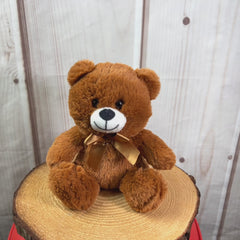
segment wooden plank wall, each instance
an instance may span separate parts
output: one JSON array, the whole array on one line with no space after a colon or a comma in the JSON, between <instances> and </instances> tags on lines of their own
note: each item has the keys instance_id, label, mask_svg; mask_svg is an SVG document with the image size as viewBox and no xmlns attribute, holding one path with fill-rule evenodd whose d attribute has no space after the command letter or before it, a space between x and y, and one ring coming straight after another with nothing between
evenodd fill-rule
<instances>
[{"instance_id":1,"label":"wooden plank wall","mask_svg":"<svg viewBox=\"0 0 240 240\"><path fill-rule=\"evenodd\" d=\"M225 206L222 219L221 218L221 222L220 229L218 235L219 239L222 235L222 239L231 240L235 240L239 238L240 234L239 215L238 210L240 207L240 193L239 189L240 177L240 139L239 139L236 153L234 159L233 166L229 183L229 186L226 198Z\"/></svg>"},{"instance_id":2,"label":"wooden plank wall","mask_svg":"<svg viewBox=\"0 0 240 240\"><path fill-rule=\"evenodd\" d=\"M236 149L240 130L240 69L237 65L240 61L240 27L239 14L240 2L236 0L198 0L194 1L186 0L139 0L107 1L101 0L83 1L71 0L67 1L59 0L26 0L12 1L3 0L0 7L1 20L0 49L2 61L0 66L1 115L0 125L1 129L0 137L2 156L1 160L0 191L7 193L0 197L0 227L0 239L6 239L7 233L6 226L10 227L11 203L11 195L25 173L37 163L44 162L47 151L55 137L73 125L68 113L67 98L69 88L66 81L67 71L76 60L88 58L96 63L107 61L126 63L134 67L148 67L153 69L159 74L162 84L161 94L153 103L153 115L147 127L166 141L174 150L178 158L177 164L195 177L202 194L200 211L198 217L203 235L203 239L240 239L240 229L236 223L240 221L239 208L239 195L238 186L240 171Z\"/></svg>"},{"instance_id":3,"label":"wooden plank wall","mask_svg":"<svg viewBox=\"0 0 240 240\"><path fill-rule=\"evenodd\" d=\"M56 0L52 1L45 0L37 1L28 0L19 2L19 6L21 18L21 26L23 30L23 41L25 45L25 56L28 66L30 72L28 81L31 81L32 87L32 99L34 103L34 113L37 125L37 129L36 134L39 141L40 157L41 161L45 161L45 157L48 149L55 137L65 130L70 128L73 123L69 116L67 99L69 87L66 80L67 73L72 64L81 59L91 59L96 63L102 61L124 62L130 65L138 66L140 59L142 11L142 5L141 1L83 1L69 0L67 4L63 1Z\"/></svg>"},{"instance_id":4,"label":"wooden plank wall","mask_svg":"<svg viewBox=\"0 0 240 240\"><path fill-rule=\"evenodd\" d=\"M183 158L185 162L177 164L188 172L195 176L202 195L200 212L198 217L203 233L204 239L215 239L218 234L231 170L239 133L240 82L239 77L240 72L237 64L240 60L240 40L239 1L209 1L205 0L197 1L164 1L152 0L147 2L145 32L146 39L144 47L143 66L148 66L156 70L162 78L162 94L154 104L153 109L155 113L148 126L160 136L163 136L176 152L178 159ZM191 20L186 26L182 20L187 17Z\"/></svg>"},{"instance_id":5,"label":"wooden plank wall","mask_svg":"<svg viewBox=\"0 0 240 240\"><path fill-rule=\"evenodd\" d=\"M1 155L0 160L0 239L3 240L7 239L8 234L12 221L12 203L13 193L22 179L35 165L34 158L34 154L32 140L32 134L28 103L28 98L25 79L19 30L17 7L16 2L12 0L2 0L0 6L0 71L0 99L1 103L0 112L0 151Z\"/></svg>"}]
</instances>

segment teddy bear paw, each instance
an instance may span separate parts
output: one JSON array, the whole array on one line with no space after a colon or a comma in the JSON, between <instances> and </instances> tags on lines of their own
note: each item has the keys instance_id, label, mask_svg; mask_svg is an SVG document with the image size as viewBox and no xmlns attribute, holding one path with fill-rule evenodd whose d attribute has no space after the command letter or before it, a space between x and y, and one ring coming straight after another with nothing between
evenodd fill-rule
<instances>
[{"instance_id":1,"label":"teddy bear paw","mask_svg":"<svg viewBox=\"0 0 240 240\"><path fill-rule=\"evenodd\" d=\"M129 171L125 176L122 181L120 187L121 193L122 191L126 199L131 208L138 212L147 212L156 209L160 204L167 190L167 187L160 173L153 169L147 168L149 169L145 169L139 168L141 169Z\"/></svg>"},{"instance_id":2,"label":"teddy bear paw","mask_svg":"<svg viewBox=\"0 0 240 240\"><path fill-rule=\"evenodd\" d=\"M99 185L95 179L91 176L87 174L85 170L80 166L76 166L75 164L69 163L63 163L56 167L51 169L49 177L50 183L50 188L57 197L62 201L64 205L71 209L76 210L86 210L93 204L95 200L98 195L100 189Z\"/></svg>"}]
</instances>

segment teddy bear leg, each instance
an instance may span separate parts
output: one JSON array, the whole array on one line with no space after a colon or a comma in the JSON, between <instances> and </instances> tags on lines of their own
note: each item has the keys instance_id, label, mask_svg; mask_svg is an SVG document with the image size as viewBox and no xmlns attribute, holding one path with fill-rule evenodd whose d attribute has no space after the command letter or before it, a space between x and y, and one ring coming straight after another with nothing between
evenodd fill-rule
<instances>
[{"instance_id":1,"label":"teddy bear leg","mask_svg":"<svg viewBox=\"0 0 240 240\"><path fill-rule=\"evenodd\" d=\"M50 188L53 192L63 203L65 205L71 209L78 210L85 210L89 208L94 202L99 193L100 188L98 182L84 170L81 166L70 163L63 162L56 167L51 168L50 172L49 177Z\"/></svg>"},{"instance_id":2,"label":"teddy bear leg","mask_svg":"<svg viewBox=\"0 0 240 240\"><path fill-rule=\"evenodd\" d=\"M138 212L147 212L155 209L159 206L161 201L165 195L167 188L166 184L163 179L160 173L153 169L147 168L148 169L139 168L141 169L130 170L124 177L121 182L120 186L120 190L124 195L126 199L131 208Z\"/></svg>"}]
</instances>

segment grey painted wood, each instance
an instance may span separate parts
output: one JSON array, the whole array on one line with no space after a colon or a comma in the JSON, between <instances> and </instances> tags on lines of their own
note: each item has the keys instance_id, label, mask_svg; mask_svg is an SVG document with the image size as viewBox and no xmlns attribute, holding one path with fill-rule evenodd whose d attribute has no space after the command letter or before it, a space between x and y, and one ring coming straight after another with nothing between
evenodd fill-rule
<instances>
[{"instance_id":1,"label":"grey painted wood","mask_svg":"<svg viewBox=\"0 0 240 240\"><path fill-rule=\"evenodd\" d=\"M7 239L8 232L12 223L12 204L13 194L21 180L34 165L34 155L32 141L31 124L29 114L29 107L24 74L18 19L16 1L12 0L2 0L0 7L0 59L1 57L0 66L0 123L0 153L1 151L0 163L0 239Z\"/></svg>"},{"instance_id":2,"label":"grey painted wood","mask_svg":"<svg viewBox=\"0 0 240 240\"><path fill-rule=\"evenodd\" d=\"M20 2L21 7L25 10L25 19L21 19L22 28L26 29L27 36L23 36L24 44L27 44L29 48L28 60L31 71L31 80L34 101L34 105L41 158L44 163L48 149L56 136L72 126L73 122L70 118L68 110L68 91L69 87L66 78L69 68L77 61L83 59L89 59L94 61L95 63L108 61L117 62L122 62L138 68L140 61L141 33L142 15L142 1L119 1L115 0L109 1L79 1L71 0L67 2L58 0L50 1L46 0L40 1L25 0Z\"/></svg>"},{"instance_id":3,"label":"grey painted wood","mask_svg":"<svg viewBox=\"0 0 240 240\"><path fill-rule=\"evenodd\" d=\"M142 63L144 67L148 67L156 70L160 77L162 83L162 87L160 95L153 105L153 116L149 123L148 127L162 137L173 149L180 160L177 164L189 173L195 176L202 195L200 211L198 217L203 234L203 239L216 239L223 213L224 204L232 167L232 161L227 158L234 155L239 133L239 125L240 93L239 69L240 55L240 46L239 42L240 36L239 6L240 2L236 0L232 1L204 1L176 1L172 0L168 1L150 0L146 5L149 9L145 11L146 16L144 48ZM232 212L237 215L238 211Z\"/></svg>"},{"instance_id":4,"label":"grey painted wood","mask_svg":"<svg viewBox=\"0 0 240 240\"><path fill-rule=\"evenodd\" d=\"M221 228L219 232L219 239L224 240L235 240L240 238L240 216L239 212L240 206L240 190L239 192L240 186L239 187L240 180L240 135L238 145L235 156L233 160L234 162L229 186L229 190L227 194L226 199L227 200L225 206L226 208L223 216ZM239 125L239 130L240 128L240 123Z\"/></svg>"}]
</instances>

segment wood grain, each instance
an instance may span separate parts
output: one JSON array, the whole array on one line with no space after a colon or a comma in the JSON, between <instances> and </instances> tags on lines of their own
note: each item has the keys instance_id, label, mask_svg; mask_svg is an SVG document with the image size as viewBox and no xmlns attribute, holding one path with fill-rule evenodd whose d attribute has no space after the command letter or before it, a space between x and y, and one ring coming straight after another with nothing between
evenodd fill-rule
<instances>
[{"instance_id":1,"label":"wood grain","mask_svg":"<svg viewBox=\"0 0 240 240\"><path fill-rule=\"evenodd\" d=\"M150 0L149 5L149 16L147 29L144 55L142 60L143 66L154 69L160 76L162 87L160 97L154 102L153 109L154 115L147 126L164 139L173 149L176 153L178 158L182 158L182 163L178 162L181 167L196 177L198 185L202 194L201 203L201 209L198 217L203 234L203 239L216 239L223 211L224 203L232 165L232 161L228 159L229 154L233 156L237 144L236 137L239 133L236 128L240 105L240 97L239 93L240 85L239 76L240 72L237 64L240 60L239 52L240 48L239 40L240 34L239 7L239 1L174 1L162 1ZM186 17L190 18L189 24L185 25L182 20Z\"/></svg>"},{"instance_id":2,"label":"wood grain","mask_svg":"<svg viewBox=\"0 0 240 240\"><path fill-rule=\"evenodd\" d=\"M0 59L0 99L1 103L0 114L0 127L1 131L0 138L0 151L1 155L0 168L0 222L0 239L6 239L12 223L12 202L13 194L21 180L34 165L34 154L32 140L31 126L29 114L28 98L26 88L22 57L16 1L10 0L2 0L0 7Z\"/></svg>"},{"instance_id":3,"label":"wood grain","mask_svg":"<svg viewBox=\"0 0 240 240\"><path fill-rule=\"evenodd\" d=\"M24 180L14 196L14 221L22 236L27 239L44 240L59 239L57 240L74 239L105 240L132 239L147 240L145 239L158 240L181 240L186 239L184 236L190 229L199 207L199 192L190 176L180 169L175 167L169 171L160 171L169 187L166 196L161 203L158 209L142 214L136 212L130 208L122 193L115 191L101 191L92 207L85 211L73 211L64 206L60 200L54 195L49 188L48 179L49 170L45 163L32 171ZM55 221L58 217L62 221Z\"/></svg>"},{"instance_id":4,"label":"wood grain","mask_svg":"<svg viewBox=\"0 0 240 240\"><path fill-rule=\"evenodd\" d=\"M48 149L56 136L73 125L68 112L68 86L66 78L68 70L77 60L84 59L92 59L95 63L104 61L121 62L137 67L139 66L140 58L141 36L142 10L142 1L80 1L70 0L66 5L66 1L61 1L57 0L51 1L34 1L27 0L18 2L25 10L25 21L20 22L27 31L27 39L23 39L29 47L29 57L28 61L30 65L31 71L33 94L35 105L36 120L41 162L45 161L45 157Z\"/></svg>"}]
</instances>

